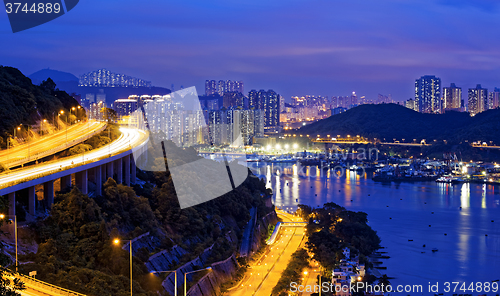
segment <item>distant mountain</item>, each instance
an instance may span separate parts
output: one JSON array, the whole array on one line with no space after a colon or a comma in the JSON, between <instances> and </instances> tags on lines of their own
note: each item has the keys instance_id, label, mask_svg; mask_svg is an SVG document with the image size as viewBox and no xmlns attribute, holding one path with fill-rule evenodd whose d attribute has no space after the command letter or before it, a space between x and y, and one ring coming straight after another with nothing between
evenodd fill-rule
<instances>
[{"instance_id":1,"label":"distant mountain","mask_svg":"<svg viewBox=\"0 0 500 296\"><path fill-rule=\"evenodd\" d=\"M300 134L323 135L330 135L334 138L338 135L345 136L349 135L354 136L358 135L369 138L385 139L390 142L394 139L408 141L426 139L428 143L437 140L446 140L450 142L457 143L464 141L492 141L500 146L500 109L489 110L470 118L469 113L457 112L448 112L444 114L429 114L419 113L399 105L393 104L380 104L376 105L362 105L337 115L319 121L299 129Z\"/></svg>"},{"instance_id":2,"label":"distant mountain","mask_svg":"<svg viewBox=\"0 0 500 296\"><path fill-rule=\"evenodd\" d=\"M15 126L24 125L36 125L42 118L50 120L53 116L53 112L58 112L62 109L67 111L72 107L77 106L78 102L72 97L63 91L55 90L55 84L49 81L40 86L32 84L31 80L25 76L16 68L0 66L0 147L5 147L5 143L4 138L12 134Z\"/></svg>"},{"instance_id":3,"label":"distant mountain","mask_svg":"<svg viewBox=\"0 0 500 296\"><path fill-rule=\"evenodd\" d=\"M41 70L36 72L28 76L32 81L33 83L37 85L48 78L51 78L56 84L60 82L69 82L74 81L78 82L80 80L76 76L70 73L56 70L48 69L43 69Z\"/></svg>"}]
</instances>

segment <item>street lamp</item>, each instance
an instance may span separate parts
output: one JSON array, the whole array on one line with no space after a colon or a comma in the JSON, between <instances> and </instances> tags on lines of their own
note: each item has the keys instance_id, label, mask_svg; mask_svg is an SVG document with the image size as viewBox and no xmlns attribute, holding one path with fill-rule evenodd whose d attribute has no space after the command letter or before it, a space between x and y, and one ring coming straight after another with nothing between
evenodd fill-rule
<instances>
[{"instance_id":1,"label":"street lamp","mask_svg":"<svg viewBox=\"0 0 500 296\"><path fill-rule=\"evenodd\" d=\"M75 114L76 114L76 108L74 107L73 106L70 110L70 116L71 114L71 110L75 111ZM75 116L76 116L76 115L75 115Z\"/></svg>"},{"instance_id":2,"label":"street lamp","mask_svg":"<svg viewBox=\"0 0 500 296\"><path fill-rule=\"evenodd\" d=\"M16 272L18 272L18 247L17 230L17 216L15 215L8 215L0 214L0 219L4 220L3 219L9 216L14 216L14 220L15 236L15 244L16 262L15 260L16 268ZM16 206L14 205L13 205L11 206Z\"/></svg>"},{"instance_id":3,"label":"street lamp","mask_svg":"<svg viewBox=\"0 0 500 296\"><path fill-rule=\"evenodd\" d=\"M43 123L44 123L48 120L44 119L40 122L40 135L43 135Z\"/></svg>"},{"instance_id":4,"label":"street lamp","mask_svg":"<svg viewBox=\"0 0 500 296\"><path fill-rule=\"evenodd\" d=\"M133 290L132 273L132 240L129 240L130 254L130 295L132 296L133 294ZM123 240L118 239L114 239L113 242L116 246L117 245Z\"/></svg>"},{"instance_id":5,"label":"street lamp","mask_svg":"<svg viewBox=\"0 0 500 296\"><path fill-rule=\"evenodd\" d=\"M19 125L18 127L14 129L14 138L16 138L16 130L21 131L19 130L21 129ZM20 125L22 125L21 123Z\"/></svg>"},{"instance_id":6,"label":"street lamp","mask_svg":"<svg viewBox=\"0 0 500 296\"><path fill-rule=\"evenodd\" d=\"M178 292L177 294L177 270L173 270L171 271L152 271L151 274L160 273L172 273L172 271L175 275L174 284L174 296L177 296Z\"/></svg>"},{"instance_id":7,"label":"street lamp","mask_svg":"<svg viewBox=\"0 0 500 296\"><path fill-rule=\"evenodd\" d=\"M212 267L208 267L203 269L191 271L190 272L186 272L184 275L184 296L187 296L187 274L198 272L206 270L212 270Z\"/></svg>"},{"instance_id":8,"label":"street lamp","mask_svg":"<svg viewBox=\"0 0 500 296\"><path fill-rule=\"evenodd\" d=\"M7 150L9 150L9 146L12 146L12 140L11 140L7 142ZM18 128L14 128L14 140L16 137L16 130L20 130L20 127L16 127Z\"/></svg>"},{"instance_id":9,"label":"street lamp","mask_svg":"<svg viewBox=\"0 0 500 296\"><path fill-rule=\"evenodd\" d=\"M68 115L66 115L66 146L68 143L68 136L67 132L68 124ZM64 115L64 110L61 110L60 113L60 115ZM71 110L70 111L71 113Z\"/></svg>"}]
</instances>

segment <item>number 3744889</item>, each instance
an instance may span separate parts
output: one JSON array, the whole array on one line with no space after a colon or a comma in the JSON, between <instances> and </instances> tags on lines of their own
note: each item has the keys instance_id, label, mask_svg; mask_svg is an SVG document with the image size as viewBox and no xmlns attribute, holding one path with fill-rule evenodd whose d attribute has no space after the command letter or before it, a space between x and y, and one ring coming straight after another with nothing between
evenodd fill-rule
<instances>
[{"instance_id":1,"label":"number 3744889","mask_svg":"<svg viewBox=\"0 0 500 296\"><path fill-rule=\"evenodd\" d=\"M8 14L13 13L15 14L22 13L26 14L31 13L39 14L46 13L53 13L57 14L61 12L61 3L31 3L13 2L11 3L6 3L6 11Z\"/></svg>"},{"instance_id":2,"label":"number 3744889","mask_svg":"<svg viewBox=\"0 0 500 296\"><path fill-rule=\"evenodd\" d=\"M485 292L487 293L492 292L494 293L499 291L499 286L498 282L473 282L469 283L461 282L444 282L444 292L446 293L453 292L451 293L460 292L465 292L478 293Z\"/></svg>"}]
</instances>

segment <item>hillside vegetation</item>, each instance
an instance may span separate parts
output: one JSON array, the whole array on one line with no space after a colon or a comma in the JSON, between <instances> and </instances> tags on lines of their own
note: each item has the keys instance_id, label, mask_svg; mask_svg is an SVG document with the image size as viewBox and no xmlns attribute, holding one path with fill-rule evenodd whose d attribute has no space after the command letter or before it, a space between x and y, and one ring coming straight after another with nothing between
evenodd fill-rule
<instances>
[{"instance_id":1,"label":"hillside vegetation","mask_svg":"<svg viewBox=\"0 0 500 296\"><path fill-rule=\"evenodd\" d=\"M157 295L169 295L162 289L160 279L150 275L145 264L149 257L163 250L169 250L176 244L188 251L178 262L171 264L170 269L175 269L200 255L206 248L213 246L206 265L225 259L238 250L238 242L242 237L243 230L250 218L249 209L253 207L257 208L259 218L274 210L265 206L264 198L270 194L263 181L255 177L250 177L236 189L220 197L190 208L180 209L173 182L169 171L150 173L138 171L138 177L145 182L132 188L118 183L110 177L103 187L103 195L92 198L83 194L77 188L57 194L49 216L45 219L40 219L30 225L39 247L37 253L21 256L20 260L29 263L20 265L20 272L25 273L36 270L41 280L92 296L103 295L129 295L129 252L113 244L113 238L128 240L148 232L159 241L152 252L143 247L134 253L133 263L134 277L134 295L150 296ZM183 160L175 160L180 163L189 158L194 159L198 158L194 150L177 148L172 142L167 142L168 149L178 149L176 155L183 155ZM225 237L234 236L237 241L230 243ZM164 159L156 159L155 162L164 163Z\"/></svg>"},{"instance_id":2,"label":"hillside vegetation","mask_svg":"<svg viewBox=\"0 0 500 296\"><path fill-rule=\"evenodd\" d=\"M65 92L58 90L54 82L49 79L43 82L39 85L34 85L30 79L25 76L16 68L0 66L0 148L6 148L6 138L12 135L14 127L21 125L37 125L41 119L46 119L52 124L53 112L57 113L62 109L67 115L70 108L78 105L77 101ZM79 116L84 116L82 111Z\"/></svg>"}]
</instances>

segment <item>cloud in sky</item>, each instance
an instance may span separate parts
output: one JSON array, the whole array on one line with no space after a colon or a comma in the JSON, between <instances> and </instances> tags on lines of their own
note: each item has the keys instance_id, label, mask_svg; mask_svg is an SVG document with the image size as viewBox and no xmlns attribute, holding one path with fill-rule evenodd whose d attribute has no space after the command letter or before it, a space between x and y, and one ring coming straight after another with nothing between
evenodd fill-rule
<instances>
[{"instance_id":1,"label":"cloud in sky","mask_svg":"<svg viewBox=\"0 0 500 296\"><path fill-rule=\"evenodd\" d=\"M353 91L372 98L379 93L392 93L395 98L403 100L412 96L414 79L425 74L439 75L445 84L456 82L465 88L481 83L488 87L500 86L497 82L500 68L499 40L497 30L500 20L497 1L399 0L368 1L364 0L347 0L233 1L224 0L208 1L176 1L150 0L141 2L128 0L108 1L86 0L66 15L50 23L27 31L14 34L10 32L6 13L0 14L0 33L4 46L0 47L0 64L15 66L28 75L45 67L71 72L77 75L103 67L149 80L160 86L197 86L201 93L205 79L240 79L245 81L247 91L251 88L272 88L287 97L301 94L346 95Z\"/></svg>"}]
</instances>

